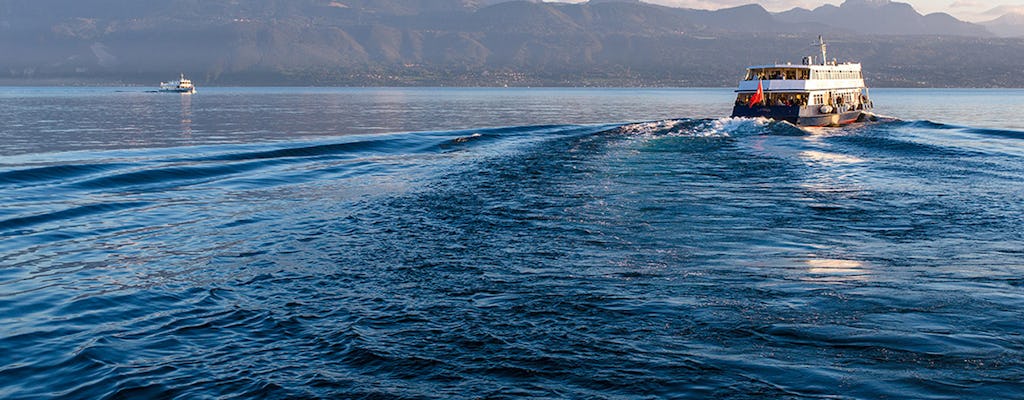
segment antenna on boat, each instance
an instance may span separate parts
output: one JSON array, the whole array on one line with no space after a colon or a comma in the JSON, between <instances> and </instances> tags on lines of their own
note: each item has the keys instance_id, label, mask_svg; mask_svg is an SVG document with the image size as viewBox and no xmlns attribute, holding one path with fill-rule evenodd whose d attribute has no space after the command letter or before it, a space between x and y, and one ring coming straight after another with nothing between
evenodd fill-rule
<instances>
[{"instance_id":1,"label":"antenna on boat","mask_svg":"<svg viewBox=\"0 0 1024 400\"><path fill-rule=\"evenodd\" d=\"M822 65L827 65L827 45L823 39L823 38L820 34L819 37L819 43L822 56Z\"/></svg>"}]
</instances>

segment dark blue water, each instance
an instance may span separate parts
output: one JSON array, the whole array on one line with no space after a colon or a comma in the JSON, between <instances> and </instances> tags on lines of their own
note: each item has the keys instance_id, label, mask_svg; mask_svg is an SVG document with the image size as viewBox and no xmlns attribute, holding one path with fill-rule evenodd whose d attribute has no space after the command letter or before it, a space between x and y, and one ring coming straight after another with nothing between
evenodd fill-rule
<instances>
[{"instance_id":1,"label":"dark blue water","mask_svg":"<svg viewBox=\"0 0 1024 400\"><path fill-rule=\"evenodd\" d=\"M803 130L784 123L720 118L730 104L730 90L206 89L191 97L98 89L7 89L0 102L0 398L866 398L1024 398L1024 129L994 116L991 95L1010 105L1023 103L1021 91L968 91L962 113L919 118L939 92L875 91L880 111L900 117L848 128ZM903 99L886 111L883 99Z\"/></svg>"}]
</instances>

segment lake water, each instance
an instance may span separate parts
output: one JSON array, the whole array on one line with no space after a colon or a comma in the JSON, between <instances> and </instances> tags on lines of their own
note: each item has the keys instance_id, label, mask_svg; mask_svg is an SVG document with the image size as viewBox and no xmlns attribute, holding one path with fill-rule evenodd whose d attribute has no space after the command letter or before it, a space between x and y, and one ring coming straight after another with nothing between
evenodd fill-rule
<instances>
[{"instance_id":1,"label":"lake water","mask_svg":"<svg viewBox=\"0 0 1024 400\"><path fill-rule=\"evenodd\" d=\"M132 88L0 88L0 398L772 398L1024 398L1024 90L872 90L882 121L842 128L797 129L789 124L728 118L733 97L730 89L364 89L200 87L196 95L158 94Z\"/></svg>"}]
</instances>

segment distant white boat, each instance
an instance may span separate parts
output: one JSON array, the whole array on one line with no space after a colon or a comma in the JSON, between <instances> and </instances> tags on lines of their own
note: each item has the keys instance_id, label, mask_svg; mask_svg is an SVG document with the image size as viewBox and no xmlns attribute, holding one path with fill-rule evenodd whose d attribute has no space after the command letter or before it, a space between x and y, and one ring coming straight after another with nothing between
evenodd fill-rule
<instances>
[{"instance_id":1,"label":"distant white boat","mask_svg":"<svg viewBox=\"0 0 1024 400\"><path fill-rule=\"evenodd\" d=\"M196 90L191 80L185 78L183 74L181 74L180 79L175 81L165 82L160 82L160 92L184 93L189 94L195 93Z\"/></svg>"}]
</instances>

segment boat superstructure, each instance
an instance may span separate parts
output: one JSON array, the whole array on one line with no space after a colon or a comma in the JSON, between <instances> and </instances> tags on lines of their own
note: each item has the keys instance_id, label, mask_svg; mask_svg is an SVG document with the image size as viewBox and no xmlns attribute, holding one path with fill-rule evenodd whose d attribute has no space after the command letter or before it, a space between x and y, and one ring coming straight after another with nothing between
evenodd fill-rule
<instances>
[{"instance_id":1,"label":"boat superstructure","mask_svg":"<svg viewBox=\"0 0 1024 400\"><path fill-rule=\"evenodd\" d=\"M167 82L160 82L160 91L165 92L184 93L191 94L197 92L191 80L185 78L182 73L179 80Z\"/></svg>"},{"instance_id":2,"label":"boat superstructure","mask_svg":"<svg viewBox=\"0 0 1024 400\"><path fill-rule=\"evenodd\" d=\"M800 65L782 64L750 66L736 91L737 95L732 117L761 117L787 121L802 126L836 126L850 123L870 117L873 106L863 76L861 63L839 63L835 61L827 61L827 45L819 35L819 44L821 51L821 62L816 64L814 56L805 57Z\"/></svg>"}]
</instances>

